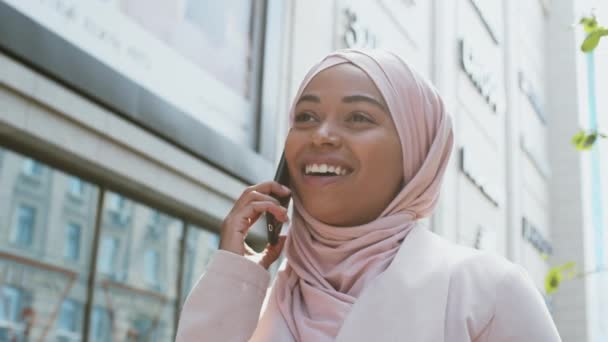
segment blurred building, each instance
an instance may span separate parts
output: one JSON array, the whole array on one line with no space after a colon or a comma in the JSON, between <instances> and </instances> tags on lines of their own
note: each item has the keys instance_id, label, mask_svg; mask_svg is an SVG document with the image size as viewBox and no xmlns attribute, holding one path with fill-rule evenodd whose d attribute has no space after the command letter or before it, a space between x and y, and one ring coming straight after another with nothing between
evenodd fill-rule
<instances>
[{"instance_id":1,"label":"blurred building","mask_svg":"<svg viewBox=\"0 0 608 342\"><path fill-rule=\"evenodd\" d=\"M0 0L0 340L46 337L58 341L172 341L181 304L217 247L219 225L246 186L271 178L284 141L289 103L307 69L326 53L342 47L386 47L401 55L436 84L455 120L456 144L438 209L430 221L433 231L461 244L498 253L526 267L541 293L548 267L572 260L588 271L605 265L603 222L607 217L597 193L608 194L608 185L592 181L607 153L581 154L569 144L570 138L589 116L587 60L577 49L582 38L571 27L587 4L582 1L381 0L239 1L159 0ZM544 296L565 341L605 341L608 327L602 320L608 310L606 277L600 274L565 282L555 296ZM252 245L264 244L263 229L258 223L251 234Z\"/></svg>"}]
</instances>

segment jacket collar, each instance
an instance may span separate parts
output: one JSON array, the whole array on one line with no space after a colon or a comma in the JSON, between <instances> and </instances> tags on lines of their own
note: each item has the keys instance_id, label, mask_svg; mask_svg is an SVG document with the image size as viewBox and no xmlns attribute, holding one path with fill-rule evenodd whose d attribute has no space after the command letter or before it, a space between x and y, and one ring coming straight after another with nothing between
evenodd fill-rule
<instances>
[{"instance_id":1,"label":"jacket collar","mask_svg":"<svg viewBox=\"0 0 608 342\"><path fill-rule=\"evenodd\" d=\"M370 341L379 339L388 341L401 340L406 336L408 341L444 342L444 327L450 278L447 259L447 245L441 238L418 224L407 236L390 266L363 291L346 318L335 341Z\"/></svg>"}]
</instances>

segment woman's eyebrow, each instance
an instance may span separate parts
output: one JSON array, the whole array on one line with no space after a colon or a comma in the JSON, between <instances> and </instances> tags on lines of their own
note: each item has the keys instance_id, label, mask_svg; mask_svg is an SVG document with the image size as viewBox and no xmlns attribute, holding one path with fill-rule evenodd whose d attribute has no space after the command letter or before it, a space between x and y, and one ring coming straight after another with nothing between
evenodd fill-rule
<instances>
[{"instance_id":1,"label":"woman's eyebrow","mask_svg":"<svg viewBox=\"0 0 608 342\"><path fill-rule=\"evenodd\" d=\"M378 107L384 111L384 112L389 113L389 112L386 106L380 101L371 96L358 94L358 95L345 96L342 100L344 103L363 102L367 102L372 104Z\"/></svg>"},{"instance_id":2,"label":"woman's eyebrow","mask_svg":"<svg viewBox=\"0 0 608 342\"><path fill-rule=\"evenodd\" d=\"M296 104L300 104L302 102L307 101L316 103L320 103L321 101L319 96L310 94L304 94L306 95L302 95L298 100Z\"/></svg>"}]
</instances>

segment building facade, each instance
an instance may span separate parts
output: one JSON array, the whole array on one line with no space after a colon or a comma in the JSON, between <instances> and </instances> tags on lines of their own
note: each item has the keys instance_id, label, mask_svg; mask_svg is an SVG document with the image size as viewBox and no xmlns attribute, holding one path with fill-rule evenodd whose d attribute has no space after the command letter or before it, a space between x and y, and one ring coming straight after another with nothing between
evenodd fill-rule
<instances>
[{"instance_id":1,"label":"building facade","mask_svg":"<svg viewBox=\"0 0 608 342\"><path fill-rule=\"evenodd\" d=\"M602 229L588 220L594 185L585 183L586 157L569 147L569 136L581 122L567 112L588 107L579 90L584 81L581 56L576 51L580 37L566 27L576 20L581 5L578 1L384 0L301 0L211 1L159 0L152 6L142 0L1 0L0 13L0 339L51 338L61 341L172 341L180 307L218 245L220 224L246 186L271 178L286 135L288 106L308 68L331 50L353 47L387 48L399 54L436 85L454 119L455 149L446 174L441 200L429 224L435 232L461 244L498 253L526 267L541 294L549 267L568 260L587 267L598 262L590 251ZM600 319L608 304L597 299L607 282L601 275L566 282L555 296L544 296L565 341L600 341L607 328ZM255 224L249 242L258 247L264 244L263 226Z\"/></svg>"}]
</instances>

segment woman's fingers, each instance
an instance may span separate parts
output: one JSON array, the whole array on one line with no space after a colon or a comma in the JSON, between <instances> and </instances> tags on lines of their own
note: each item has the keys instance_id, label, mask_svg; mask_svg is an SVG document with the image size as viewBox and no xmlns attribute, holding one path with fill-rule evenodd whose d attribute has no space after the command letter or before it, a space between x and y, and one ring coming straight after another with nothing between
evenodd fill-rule
<instances>
[{"instance_id":1,"label":"woman's fingers","mask_svg":"<svg viewBox=\"0 0 608 342\"><path fill-rule=\"evenodd\" d=\"M234 208L224 221L221 229L220 244L220 248L243 256L245 252L243 244L249 229L263 213L268 212L274 215L279 221L284 222L288 221L287 213L287 209L281 206L275 199L269 200L254 201L247 203L244 207L238 208ZM258 197L266 196L260 194Z\"/></svg>"},{"instance_id":2,"label":"woman's fingers","mask_svg":"<svg viewBox=\"0 0 608 342\"><path fill-rule=\"evenodd\" d=\"M245 209L245 214L250 213L251 216L256 215L260 215L265 212L268 212L272 214L281 221L287 220L287 208L281 206L277 203L268 201L259 201L257 202L253 202L248 205Z\"/></svg>"},{"instance_id":3,"label":"woman's fingers","mask_svg":"<svg viewBox=\"0 0 608 342\"><path fill-rule=\"evenodd\" d=\"M286 187L274 181L269 181L252 186L247 188L236 202L232 209L225 219L221 227L220 242L220 248L240 255L244 255L246 251L244 247L245 238L249 229L259 218L264 212L268 212L274 215L279 221L284 222L288 221L287 214L287 209L281 206L279 202L272 196L283 197L291 194L291 191Z\"/></svg>"},{"instance_id":4,"label":"woman's fingers","mask_svg":"<svg viewBox=\"0 0 608 342\"><path fill-rule=\"evenodd\" d=\"M241 199L237 205L237 206L242 207L243 207L252 202L273 202L279 205L279 201L275 198L267 194L254 190L243 195L242 201Z\"/></svg>"},{"instance_id":5,"label":"woman's fingers","mask_svg":"<svg viewBox=\"0 0 608 342\"><path fill-rule=\"evenodd\" d=\"M241 198L245 197L248 193L255 192L261 193L267 195L273 194L279 197L283 197L291 194L291 190L287 187L282 185L275 181L267 181L269 182L260 183L249 187L245 189Z\"/></svg>"}]
</instances>

